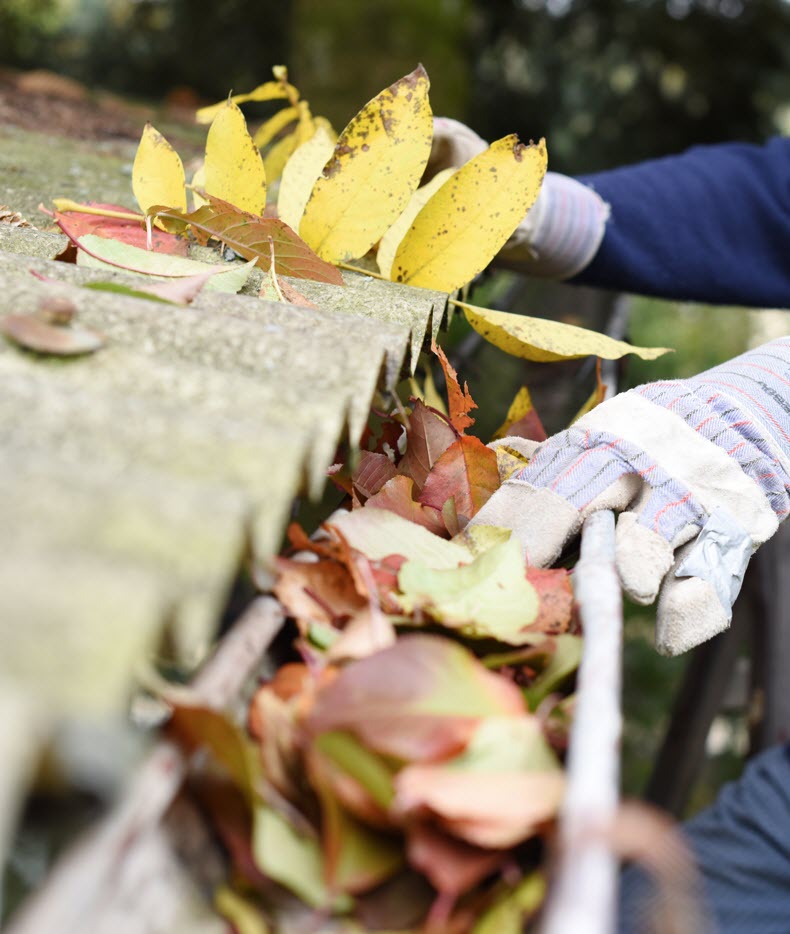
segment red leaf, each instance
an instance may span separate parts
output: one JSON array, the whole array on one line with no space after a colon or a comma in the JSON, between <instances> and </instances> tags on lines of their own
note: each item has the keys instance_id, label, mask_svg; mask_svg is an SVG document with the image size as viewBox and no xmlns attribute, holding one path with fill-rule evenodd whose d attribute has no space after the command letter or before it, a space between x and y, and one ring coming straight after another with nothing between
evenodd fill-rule
<instances>
[{"instance_id":1,"label":"red leaf","mask_svg":"<svg viewBox=\"0 0 790 934\"><path fill-rule=\"evenodd\" d=\"M477 407L469 392L467 383L461 388L455 370L449 362L442 348L434 343L432 349L439 359L444 371L448 398L449 417L451 425L462 435L464 430L474 424L475 420L468 413Z\"/></svg>"},{"instance_id":2,"label":"red leaf","mask_svg":"<svg viewBox=\"0 0 790 934\"><path fill-rule=\"evenodd\" d=\"M411 865L425 875L439 892L455 896L463 894L497 869L510 854L480 848L456 839L425 823L414 823L409 832L407 856Z\"/></svg>"},{"instance_id":3,"label":"red leaf","mask_svg":"<svg viewBox=\"0 0 790 934\"><path fill-rule=\"evenodd\" d=\"M519 437L535 441L543 441L547 439L547 434L540 418L536 410L533 407L529 412L515 422L508 426L506 434L513 437Z\"/></svg>"},{"instance_id":4,"label":"red leaf","mask_svg":"<svg viewBox=\"0 0 790 934\"><path fill-rule=\"evenodd\" d=\"M421 400L416 400L407 427L407 446L406 453L398 466L398 472L412 478L417 492L421 493L427 477L437 460L458 439L458 433L441 414L424 405Z\"/></svg>"},{"instance_id":5,"label":"red leaf","mask_svg":"<svg viewBox=\"0 0 790 934\"><path fill-rule=\"evenodd\" d=\"M87 234L91 234L118 241L144 249L148 248L147 235L145 224L137 221L107 217L73 211L54 213L55 220L59 225L61 219L66 220L74 237L78 238ZM175 255L186 256L188 251L188 241L173 234L153 229L152 234L152 249L157 252ZM114 205L88 202L88 206L100 209L119 212L128 212L127 208Z\"/></svg>"},{"instance_id":6,"label":"red leaf","mask_svg":"<svg viewBox=\"0 0 790 934\"><path fill-rule=\"evenodd\" d=\"M573 594L569 572L565 569L544 569L528 565L526 572L527 579L537 592L540 599L538 615L529 628L552 634L564 633L569 629L573 610Z\"/></svg>"},{"instance_id":7,"label":"red leaf","mask_svg":"<svg viewBox=\"0 0 790 934\"><path fill-rule=\"evenodd\" d=\"M368 451L362 451L359 464L351 478L354 488L363 502L375 494L391 479L397 475L397 470L393 463L385 454Z\"/></svg>"},{"instance_id":8,"label":"red leaf","mask_svg":"<svg viewBox=\"0 0 790 934\"><path fill-rule=\"evenodd\" d=\"M307 725L315 733L338 729L352 731L374 751L408 761L434 761L463 751L483 716L521 714L525 709L522 694L510 681L489 672L462 646L447 639L419 634L400 637L394 646L343 667L333 682L319 692Z\"/></svg>"},{"instance_id":9,"label":"red leaf","mask_svg":"<svg viewBox=\"0 0 790 934\"><path fill-rule=\"evenodd\" d=\"M440 511L451 498L461 526L466 524L480 509L500 485L495 452L488 448L478 439L473 436L463 436L450 446L436 462L426 480L419 501Z\"/></svg>"},{"instance_id":10,"label":"red leaf","mask_svg":"<svg viewBox=\"0 0 790 934\"><path fill-rule=\"evenodd\" d=\"M274 244L276 274L340 285L344 285L341 273L336 267L318 257L294 231L278 218L264 218L244 212L219 199L209 196L210 203L190 213L182 213L170 208L153 208L150 213L155 216L173 221L177 224L189 224L199 241L206 242L210 239L219 240L248 260L254 259L261 268L268 270L271 264L271 244Z\"/></svg>"},{"instance_id":11,"label":"red leaf","mask_svg":"<svg viewBox=\"0 0 790 934\"><path fill-rule=\"evenodd\" d=\"M388 480L378 493L368 499L367 505L375 508L384 509L395 513L408 520L423 526L435 534L446 537L447 531L439 511L433 508L414 501L413 496L413 480L409 477L398 475Z\"/></svg>"}]
</instances>

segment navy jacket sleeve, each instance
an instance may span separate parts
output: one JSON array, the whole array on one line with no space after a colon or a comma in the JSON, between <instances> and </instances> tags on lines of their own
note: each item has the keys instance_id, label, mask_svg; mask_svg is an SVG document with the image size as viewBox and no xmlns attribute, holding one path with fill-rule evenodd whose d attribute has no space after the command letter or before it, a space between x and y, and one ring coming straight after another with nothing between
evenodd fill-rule
<instances>
[{"instance_id":1,"label":"navy jacket sleeve","mask_svg":"<svg viewBox=\"0 0 790 934\"><path fill-rule=\"evenodd\" d=\"M572 280L577 283L683 300L694 300L709 303L790 308L790 138L774 138L764 145L726 144L693 148L684 153L579 178L594 189L611 205L611 214L600 248L589 265Z\"/></svg>"}]
</instances>

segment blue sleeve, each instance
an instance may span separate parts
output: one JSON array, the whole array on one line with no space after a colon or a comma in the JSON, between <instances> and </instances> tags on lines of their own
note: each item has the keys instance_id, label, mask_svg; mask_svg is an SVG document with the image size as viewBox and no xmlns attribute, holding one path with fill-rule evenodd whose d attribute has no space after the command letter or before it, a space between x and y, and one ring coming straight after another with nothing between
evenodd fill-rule
<instances>
[{"instance_id":1,"label":"blue sleeve","mask_svg":"<svg viewBox=\"0 0 790 934\"><path fill-rule=\"evenodd\" d=\"M684 153L579 178L597 191L612 208L601 247L589 265L571 281L576 283L682 300L763 307L790 307L790 138L774 138L764 145L726 144L693 148Z\"/></svg>"}]
</instances>

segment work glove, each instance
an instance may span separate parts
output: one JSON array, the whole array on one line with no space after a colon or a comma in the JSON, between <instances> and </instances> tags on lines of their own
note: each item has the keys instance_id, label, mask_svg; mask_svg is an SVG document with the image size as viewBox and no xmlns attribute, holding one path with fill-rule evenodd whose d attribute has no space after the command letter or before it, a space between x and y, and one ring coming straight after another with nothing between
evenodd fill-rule
<instances>
[{"instance_id":1,"label":"work glove","mask_svg":"<svg viewBox=\"0 0 790 934\"><path fill-rule=\"evenodd\" d=\"M610 208L595 191L573 179L557 173L547 172L539 194L534 204L495 259L497 265L545 278L569 279L586 267L595 255L603 238ZM486 149L488 144L467 126L452 118L434 118L434 133L431 153L426 171L426 181L445 168L457 168Z\"/></svg>"},{"instance_id":2,"label":"work glove","mask_svg":"<svg viewBox=\"0 0 790 934\"><path fill-rule=\"evenodd\" d=\"M619 511L616 535L616 563L624 591L637 603L650 604L658 594L656 644L662 654L677 655L714 636L729 625L733 602L739 591L747 563L756 548L772 536L790 508L790 337L765 345L690 379L649 383L602 403L568 429L536 446L529 464L507 479L472 522L512 528L532 564L546 566L554 562L590 513L604 509ZM523 448L523 438L500 441L500 445Z\"/></svg>"}]
</instances>

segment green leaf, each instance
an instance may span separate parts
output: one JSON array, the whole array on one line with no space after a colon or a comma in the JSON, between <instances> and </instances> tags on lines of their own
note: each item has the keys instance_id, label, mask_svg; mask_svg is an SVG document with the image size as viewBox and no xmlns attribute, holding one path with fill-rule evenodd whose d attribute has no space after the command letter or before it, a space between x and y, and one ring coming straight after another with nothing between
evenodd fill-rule
<instances>
[{"instance_id":1,"label":"green leaf","mask_svg":"<svg viewBox=\"0 0 790 934\"><path fill-rule=\"evenodd\" d=\"M92 235L86 235L79 238L78 244L90 250L91 255L81 250L78 254L78 265L91 268L108 269L125 269L152 276L193 276L208 272L217 267L186 258L142 249L117 241ZM236 293L245 285L254 263L228 264L228 269L211 277L203 288L228 293Z\"/></svg>"},{"instance_id":2,"label":"green leaf","mask_svg":"<svg viewBox=\"0 0 790 934\"><path fill-rule=\"evenodd\" d=\"M332 731L321 734L314 743L317 750L352 777L368 792L377 805L385 809L389 807L393 797L392 773L381 758L366 747L351 733L343 731Z\"/></svg>"},{"instance_id":3,"label":"green leaf","mask_svg":"<svg viewBox=\"0 0 790 934\"><path fill-rule=\"evenodd\" d=\"M513 535L508 540L496 545L469 564L455 569L435 569L413 559L402 566L397 580L402 594L399 598L402 608L410 614L420 609L432 619L473 638L494 638L517 646L546 638L543 634L524 631L537 616L538 600L536 592L526 579L524 562L517 539Z\"/></svg>"},{"instance_id":4,"label":"green leaf","mask_svg":"<svg viewBox=\"0 0 790 934\"><path fill-rule=\"evenodd\" d=\"M545 897L546 885L543 875L536 871L521 880L516 887L503 893L478 921L472 930L472 934L522 934L526 917L536 911Z\"/></svg>"},{"instance_id":5,"label":"green leaf","mask_svg":"<svg viewBox=\"0 0 790 934\"><path fill-rule=\"evenodd\" d=\"M525 691L526 698L531 709L535 710L542 700L560 686L578 667L581 661L583 650L583 641L581 637L569 634L563 634L556 637L556 646L548 664Z\"/></svg>"}]
</instances>

